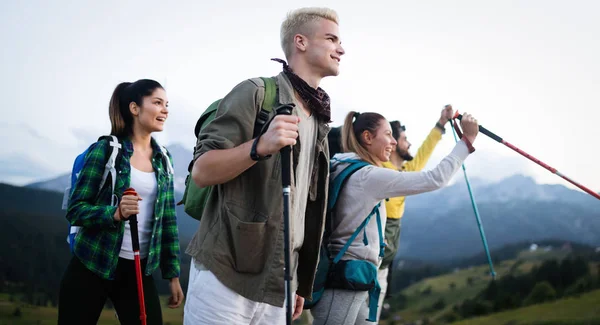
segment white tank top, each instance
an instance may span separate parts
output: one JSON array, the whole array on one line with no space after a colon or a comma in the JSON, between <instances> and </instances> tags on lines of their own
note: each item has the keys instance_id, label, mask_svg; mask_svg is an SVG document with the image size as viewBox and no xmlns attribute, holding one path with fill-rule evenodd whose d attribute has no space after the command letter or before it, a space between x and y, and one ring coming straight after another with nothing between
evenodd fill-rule
<instances>
[{"instance_id":1,"label":"white tank top","mask_svg":"<svg viewBox=\"0 0 600 325\"><path fill-rule=\"evenodd\" d=\"M138 194L143 200L139 202L139 209L140 213L137 215L140 250L140 258L143 259L147 257L149 252L149 247L153 226L154 206L157 195L157 180L154 172L146 172L140 171L131 166L130 182L130 186L135 189ZM131 260L134 259L132 244L131 231L129 221L125 221L125 227L124 236L119 257Z\"/></svg>"}]
</instances>

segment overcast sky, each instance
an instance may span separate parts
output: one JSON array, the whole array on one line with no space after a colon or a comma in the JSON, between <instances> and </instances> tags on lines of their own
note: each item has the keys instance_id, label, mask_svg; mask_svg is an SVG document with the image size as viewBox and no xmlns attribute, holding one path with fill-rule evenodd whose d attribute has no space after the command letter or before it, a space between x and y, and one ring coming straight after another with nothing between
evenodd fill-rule
<instances>
[{"instance_id":1,"label":"overcast sky","mask_svg":"<svg viewBox=\"0 0 600 325\"><path fill-rule=\"evenodd\" d=\"M75 156L99 135L109 132L108 102L113 89L120 82L152 77L165 85L170 102L170 115L165 131L157 137L166 144L180 143L191 149L194 143L193 130L196 120L207 106L245 78L276 75L282 66L268 59L283 56L279 43L279 27L287 11L303 6L327 6L337 10L340 17L340 34L346 53L342 58L340 76L323 79L322 86L332 97L334 125L339 125L349 110L380 112L390 119L400 119L407 127L414 152L436 121L443 106L449 102L460 111L473 113L484 126L526 151L596 191L600 191L597 144L600 115L598 108L600 89L600 1L215 1L211 4L207 1L33 1L3 1L0 5L0 88L3 105L0 132L4 144L0 147L1 181L22 184L38 178L49 178L68 171ZM466 161L471 176L495 180L514 174L526 174L543 183L567 183L489 138L482 136L474 143L478 151ZM455 139L448 132L437 149L429 167L450 151Z\"/></svg>"}]
</instances>

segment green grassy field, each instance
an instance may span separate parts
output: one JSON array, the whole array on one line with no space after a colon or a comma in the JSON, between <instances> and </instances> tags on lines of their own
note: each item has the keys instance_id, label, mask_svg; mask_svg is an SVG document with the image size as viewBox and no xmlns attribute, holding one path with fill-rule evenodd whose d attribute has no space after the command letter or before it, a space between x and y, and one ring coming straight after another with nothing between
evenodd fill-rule
<instances>
[{"instance_id":1,"label":"green grassy field","mask_svg":"<svg viewBox=\"0 0 600 325\"><path fill-rule=\"evenodd\" d=\"M51 307L43 307L31 306L16 302L10 302L7 294L0 294L0 325L55 325L57 321L58 309ZM161 297L161 301L163 314L163 323L166 325L181 325L183 322L183 305L177 309L171 309L166 306L167 297ZM115 316L114 310L104 309L97 324L99 325L120 325ZM21 316L17 317L13 315L18 307L21 312Z\"/></svg>"},{"instance_id":2,"label":"green grassy field","mask_svg":"<svg viewBox=\"0 0 600 325\"><path fill-rule=\"evenodd\" d=\"M483 265L423 280L403 290L402 294L408 298L405 308L398 313L405 321L413 321L427 317L431 319L435 319L451 309L452 305L474 297L486 287L491 279L489 266ZM513 260L500 262L493 266L498 278L511 273L516 274L521 274L530 270L537 262L517 262ZM427 310L439 299L443 299L445 306L443 309L436 311ZM394 299L389 304L395 305Z\"/></svg>"},{"instance_id":3,"label":"green grassy field","mask_svg":"<svg viewBox=\"0 0 600 325\"><path fill-rule=\"evenodd\" d=\"M387 302L392 305L392 311L390 319L397 315L401 316L402 322L381 321L380 324L397 324L410 323L427 318L435 324L441 316L452 309L453 305L474 297L486 287L491 279L487 264L423 280L403 290L402 294L407 297L405 308L399 311L394 311L393 306L398 303L393 299ZM591 324L600 324L600 289L574 298L569 298L541 305L537 305L464 321L454 324L469 325L489 324L494 325L543 325L574 324L578 325ZM19 302L11 302L9 295L0 293L0 325L55 325L57 318L57 309L52 307L43 307L29 306ZM518 260L503 261L494 265L498 278L512 273L516 275L525 273L549 257L560 257L551 252L546 253L523 253ZM183 315L183 306L177 309L170 309L166 307L167 296L161 297L164 325L182 325ZM98 325L119 325L113 310L105 309L100 318ZM445 306L438 310L431 310L432 305L441 299L444 301ZM300 325L309 324L304 314L302 318L294 324ZM597 265L589 265L594 276L598 270ZM18 307L22 315L18 317L13 315Z\"/></svg>"},{"instance_id":4,"label":"green grassy field","mask_svg":"<svg viewBox=\"0 0 600 325\"><path fill-rule=\"evenodd\" d=\"M462 325L579 325L591 325L600 324L600 289L577 297L568 298L552 302L495 314L488 316L461 321L453 324ZM9 302L7 295L0 295L0 325L56 325L57 313L56 308L23 306L17 303ZM163 307L164 325L182 324L182 308L174 310ZM105 310L97 324L102 325L119 325L112 310ZM22 317L16 317L12 315L17 306L21 306Z\"/></svg>"},{"instance_id":5,"label":"green grassy field","mask_svg":"<svg viewBox=\"0 0 600 325\"><path fill-rule=\"evenodd\" d=\"M55 325L57 321L58 311L56 307L41 307L26 305L22 303L9 301L9 296L0 292L0 325ZM181 325L183 322L183 304L177 309L171 309L166 306L167 297L165 295L161 300L164 325ZM104 308L97 325L120 325L115 316L114 310ZM297 325L309 324L305 315L299 320L293 323ZM18 306L21 312L21 316L17 317L13 315Z\"/></svg>"},{"instance_id":6,"label":"green grassy field","mask_svg":"<svg viewBox=\"0 0 600 325\"><path fill-rule=\"evenodd\" d=\"M600 324L600 290L596 290L577 297L571 297L544 304L535 305L528 307L494 314L487 316L460 321L452 324L461 325L543 325L541 324L554 325L562 324L585 325Z\"/></svg>"},{"instance_id":7,"label":"green grassy field","mask_svg":"<svg viewBox=\"0 0 600 325\"><path fill-rule=\"evenodd\" d=\"M466 299L473 298L485 288L491 279L488 264L461 270L456 272L426 279L412 285L401 292L407 299L404 307L399 311L395 311L393 306L397 304L397 299L392 298L389 303L392 307L389 319L399 316L406 323L414 322L426 318L434 322L439 321L440 317L450 311L454 305L462 303ZM547 252L540 250L535 252L523 251L516 260L509 260L494 264L494 268L498 278L511 274L518 275L530 272L533 267L540 264L545 260L565 258L566 254L560 251L551 251ZM437 310L430 308L441 299L444 303L444 307ZM590 304L582 304L582 310L593 314ZM592 274L596 275L599 267L591 262L590 269ZM515 325L507 321L499 324ZM572 308L576 310L575 306L569 305L564 308ZM595 307L600 311L600 303ZM520 319L517 314L513 319ZM390 320L388 324L394 324ZM484 322L478 324L488 324ZM568 317L564 319L572 319Z\"/></svg>"}]
</instances>

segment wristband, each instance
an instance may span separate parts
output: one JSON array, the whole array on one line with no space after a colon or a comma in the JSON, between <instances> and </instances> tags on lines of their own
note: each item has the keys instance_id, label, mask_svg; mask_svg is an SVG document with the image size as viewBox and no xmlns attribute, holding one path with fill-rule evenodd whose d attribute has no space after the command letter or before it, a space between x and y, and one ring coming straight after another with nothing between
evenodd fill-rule
<instances>
[{"instance_id":1,"label":"wristband","mask_svg":"<svg viewBox=\"0 0 600 325\"><path fill-rule=\"evenodd\" d=\"M254 141L251 148L250 156L252 160L257 161L265 160L270 158L271 156L272 155L263 156L265 157L260 157L257 152L257 145L260 138L260 136L258 136Z\"/></svg>"},{"instance_id":2,"label":"wristband","mask_svg":"<svg viewBox=\"0 0 600 325\"><path fill-rule=\"evenodd\" d=\"M436 122L436 123L435 127L439 128L441 130L442 134L445 134L445 130L446 132L444 125L442 125L442 124L438 122L440 121Z\"/></svg>"}]
</instances>

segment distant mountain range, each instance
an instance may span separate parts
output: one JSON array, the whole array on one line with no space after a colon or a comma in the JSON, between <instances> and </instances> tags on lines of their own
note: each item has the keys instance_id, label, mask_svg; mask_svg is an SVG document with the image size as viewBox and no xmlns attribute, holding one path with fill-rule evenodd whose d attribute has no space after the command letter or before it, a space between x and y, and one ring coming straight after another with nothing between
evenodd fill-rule
<instances>
[{"instance_id":1,"label":"distant mountain range","mask_svg":"<svg viewBox=\"0 0 600 325\"><path fill-rule=\"evenodd\" d=\"M492 184L487 184L474 180L473 190L487 242L491 249L518 242L528 241L532 242L551 238L600 246L600 201L582 192L573 190L561 185L539 185L531 178L517 175ZM460 181L455 184L438 191L419 195L407 198L405 215L402 221L400 256L425 259L433 261L446 260L479 253L483 250L481 237L466 185L464 181Z\"/></svg>"},{"instance_id":2,"label":"distant mountain range","mask_svg":"<svg viewBox=\"0 0 600 325\"><path fill-rule=\"evenodd\" d=\"M538 184L530 177L517 175L502 180L496 183L489 183L473 178L471 183L480 214L483 228L489 245L491 249L518 242L551 239L579 242L600 247L600 202L585 193L570 189L562 185L546 185ZM418 259L435 262L475 255L483 251L483 247L476 220L465 183L460 177L456 183L438 191L407 197L405 214L402 223L400 254L403 258ZM187 149L179 145L174 145L167 147L173 157L175 165L177 200L182 196L188 165L192 157L192 148ZM65 174L50 180L30 184L26 187L62 192L69 181L69 175ZM190 239L197 228L198 222L185 214L180 205L178 212L181 236Z\"/></svg>"},{"instance_id":3,"label":"distant mountain range","mask_svg":"<svg viewBox=\"0 0 600 325\"><path fill-rule=\"evenodd\" d=\"M16 183L23 184L32 179L40 179L47 175L51 175L56 173L43 163L25 154L16 153L11 155L0 158L0 179L9 180Z\"/></svg>"},{"instance_id":4,"label":"distant mountain range","mask_svg":"<svg viewBox=\"0 0 600 325\"><path fill-rule=\"evenodd\" d=\"M192 151L185 148L181 145L177 144L166 147L173 158L175 173L175 188L177 192L183 193L185 186L185 179L188 173L188 166L193 157ZM39 181L26 185L26 187L49 190L52 191L64 191L70 182L70 173L66 173L47 180Z\"/></svg>"},{"instance_id":5,"label":"distant mountain range","mask_svg":"<svg viewBox=\"0 0 600 325\"><path fill-rule=\"evenodd\" d=\"M62 192L53 191L28 187L20 187L0 183L0 238L2 242L0 246L0 284L10 283L20 286L25 286L19 290L46 293L53 301L57 301L58 287L64 271L71 257L66 238L68 231L68 223L65 217L65 211L61 210ZM187 281L190 262L190 257L183 253L191 237L198 226L198 222L190 217L186 216L180 206L178 210L178 227L180 231L181 255L181 284L187 288ZM168 283L161 280L160 272L156 271L155 276L158 289L163 294L168 293Z\"/></svg>"}]
</instances>

